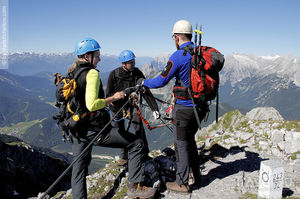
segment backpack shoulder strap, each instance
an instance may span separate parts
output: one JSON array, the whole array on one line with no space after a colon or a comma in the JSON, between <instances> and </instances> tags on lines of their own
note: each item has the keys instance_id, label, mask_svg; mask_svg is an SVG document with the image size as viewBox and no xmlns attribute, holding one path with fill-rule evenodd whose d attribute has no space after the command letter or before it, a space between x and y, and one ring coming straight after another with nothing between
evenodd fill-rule
<instances>
[{"instance_id":1,"label":"backpack shoulder strap","mask_svg":"<svg viewBox=\"0 0 300 199\"><path fill-rule=\"evenodd\" d=\"M183 49L184 51L183 55L186 56L187 51L190 55L192 55L193 57L194 52L193 51L193 47L190 45L188 45L180 49Z\"/></svg>"},{"instance_id":2,"label":"backpack shoulder strap","mask_svg":"<svg viewBox=\"0 0 300 199\"><path fill-rule=\"evenodd\" d=\"M93 69L92 67L80 67L82 68L78 69L74 75L74 79L77 79L79 76L83 71Z\"/></svg>"}]
</instances>

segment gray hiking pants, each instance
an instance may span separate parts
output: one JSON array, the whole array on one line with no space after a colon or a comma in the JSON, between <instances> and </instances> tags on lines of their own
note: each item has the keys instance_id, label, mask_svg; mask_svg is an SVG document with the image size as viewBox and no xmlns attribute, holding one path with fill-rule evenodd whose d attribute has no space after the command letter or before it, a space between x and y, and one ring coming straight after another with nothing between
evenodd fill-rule
<instances>
[{"instance_id":1,"label":"gray hiking pants","mask_svg":"<svg viewBox=\"0 0 300 199\"><path fill-rule=\"evenodd\" d=\"M198 125L196 119L193 109L193 107L187 107L177 104L176 104L173 111L173 118L175 119L173 124L173 128L175 144L175 151L177 168L176 175L176 184L180 185L188 183L190 168L192 169L194 176L200 175L199 166L199 157L195 140L195 135L198 129ZM201 121L206 116L208 106L204 106L201 110L197 108L198 114Z\"/></svg>"},{"instance_id":2,"label":"gray hiking pants","mask_svg":"<svg viewBox=\"0 0 300 199\"><path fill-rule=\"evenodd\" d=\"M103 133L100 137L100 141L96 144L103 147L122 148L126 148L128 151L128 160L129 182L134 183L138 183L144 181L144 167L145 157L143 153L143 141L135 136L134 134L129 133L120 133L118 128L113 128L110 132ZM72 170L72 177L71 181L72 189L73 199L87 199L86 181L86 177L88 173L88 167L91 161L91 157L92 145L74 164ZM75 159L85 149L89 142L93 137L91 136L86 139L80 139L80 143L76 138L72 144L73 158Z\"/></svg>"},{"instance_id":3,"label":"gray hiking pants","mask_svg":"<svg viewBox=\"0 0 300 199\"><path fill-rule=\"evenodd\" d=\"M133 117L131 122L135 130L135 135L139 138L143 140L144 146L143 153L147 156L149 152L149 148L146 135L144 130L142 121L137 112L135 108L132 115L132 117ZM123 119L119 121L114 121L112 122L112 126L120 129L120 132L127 133L128 133L125 128L125 120ZM128 159L128 151L126 148L122 148L120 152L120 158L124 159Z\"/></svg>"}]
</instances>

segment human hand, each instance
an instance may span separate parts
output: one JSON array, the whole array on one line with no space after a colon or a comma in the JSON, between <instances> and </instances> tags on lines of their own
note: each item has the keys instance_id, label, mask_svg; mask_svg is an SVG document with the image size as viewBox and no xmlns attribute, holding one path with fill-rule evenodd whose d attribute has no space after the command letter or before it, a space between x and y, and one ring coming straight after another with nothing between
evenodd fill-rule
<instances>
[{"instance_id":1,"label":"human hand","mask_svg":"<svg viewBox=\"0 0 300 199\"><path fill-rule=\"evenodd\" d=\"M118 92L116 92L113 96L114 101L116 101L120 99L124 99L125 95L126 94L122 91Z\"/></svg>"},{"instance_id":2,"label":"human hand","mask_svg":"<svg viewBox=\"0 0 300 199\"><path fill-rule=\"evenodd\" d=\"M139 78L137 81L136 86L143 86L144 80L146 79L142 78Z\"/></svg>"}]
</instances>

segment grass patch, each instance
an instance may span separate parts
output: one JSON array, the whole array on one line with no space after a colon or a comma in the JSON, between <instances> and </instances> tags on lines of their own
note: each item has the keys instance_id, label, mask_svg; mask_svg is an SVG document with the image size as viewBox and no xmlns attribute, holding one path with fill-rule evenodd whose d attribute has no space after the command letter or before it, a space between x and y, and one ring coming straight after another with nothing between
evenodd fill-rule
<instances>
[{"instance_id":1,"label":"grass patch","mask_svg":"<svg viewBox=\"0 0 300 199\"><path fill-rule=\"evenodd\" d=\"M241 139L239 140L240 144L246 144L248 142L245 140Z\"/></svg>"},{"instance_id":2,"label":"grass patch","mask_svg":"<svg viewBox=\"0 0 300 199\"><path fill-rule=\"evenodd\" d=\"M120 186L117 191L116 194L111 198L114 199L125 198L125 197L127 194L128 187L126 186L122 187ZM128 178L125 182L125 184L128 184Z\"/></svg>"},{"instance_id":3,"label":"grass patch","mask_svg":"<svg viewBox=\"0 0 300 199\"><path fill-rule=\"evenodd\" d=\"M231 137L231 136L227 134L228 135L224 135L223 138L223 140L228 139Z\"/></svg>"},{"instance_id":4,"label":"grass patch","mask_svg":"<svg viewBox=\"0 0 300 199\"><path fill-rule=\"evenodd\" d=\"M247 192L240 197L238 198L241 199L257 199L257 195L252 193Z\"/></svg>"},{"instance_id":5,"label":"grass patch","mask_svg":"<svg viewBox=\"0 0 300 199\"><path fill-rule=\"evenodd\" d=\"M280 129L284 128L289 131L293 129L297 132L299 132L300 130L300 122L298 121L285 121L280 123L282 124L280 126L279 124L276 128L275 126L275 129Z\"/></svg>"},{"instance_id":6,"label":"grass patch","mask_svg":"<svg viewBox=\"0 0 300 199\"><path fill-rule=\"evenodd\" d=\"M292 154L291 154L290 158L293 160L296 160L297 158L297 154L300 154L300 151L298 151Z\"/></svg>"},{"instance_id":7,"label":"grass patch","mask_svg":"<svg viewBox=\"0 0 300 199\"><path fill-rule=\"evenodd\" d=\"M11 146L22 145L22 142L10 142L5 144L7 144L7 145Z\"/></svg>"}]
</instances>

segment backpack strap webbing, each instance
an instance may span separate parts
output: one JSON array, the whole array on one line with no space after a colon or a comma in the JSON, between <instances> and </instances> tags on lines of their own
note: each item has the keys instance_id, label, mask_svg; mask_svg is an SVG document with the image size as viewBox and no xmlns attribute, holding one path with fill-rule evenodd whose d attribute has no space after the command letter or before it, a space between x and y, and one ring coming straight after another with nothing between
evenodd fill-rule
<instances>
[{"instance_id":1,"label":"backpack strap webbing","mask_svg":"<svg viewBox=\"0 0 300 199\"><path fill-rule=\"evenodd\" d=\"M94 69L91 67L80 67L76 72L74 75L74 79L77 80L77 79L82 72L89 69Z\"/></svg>"}]
</instances>

